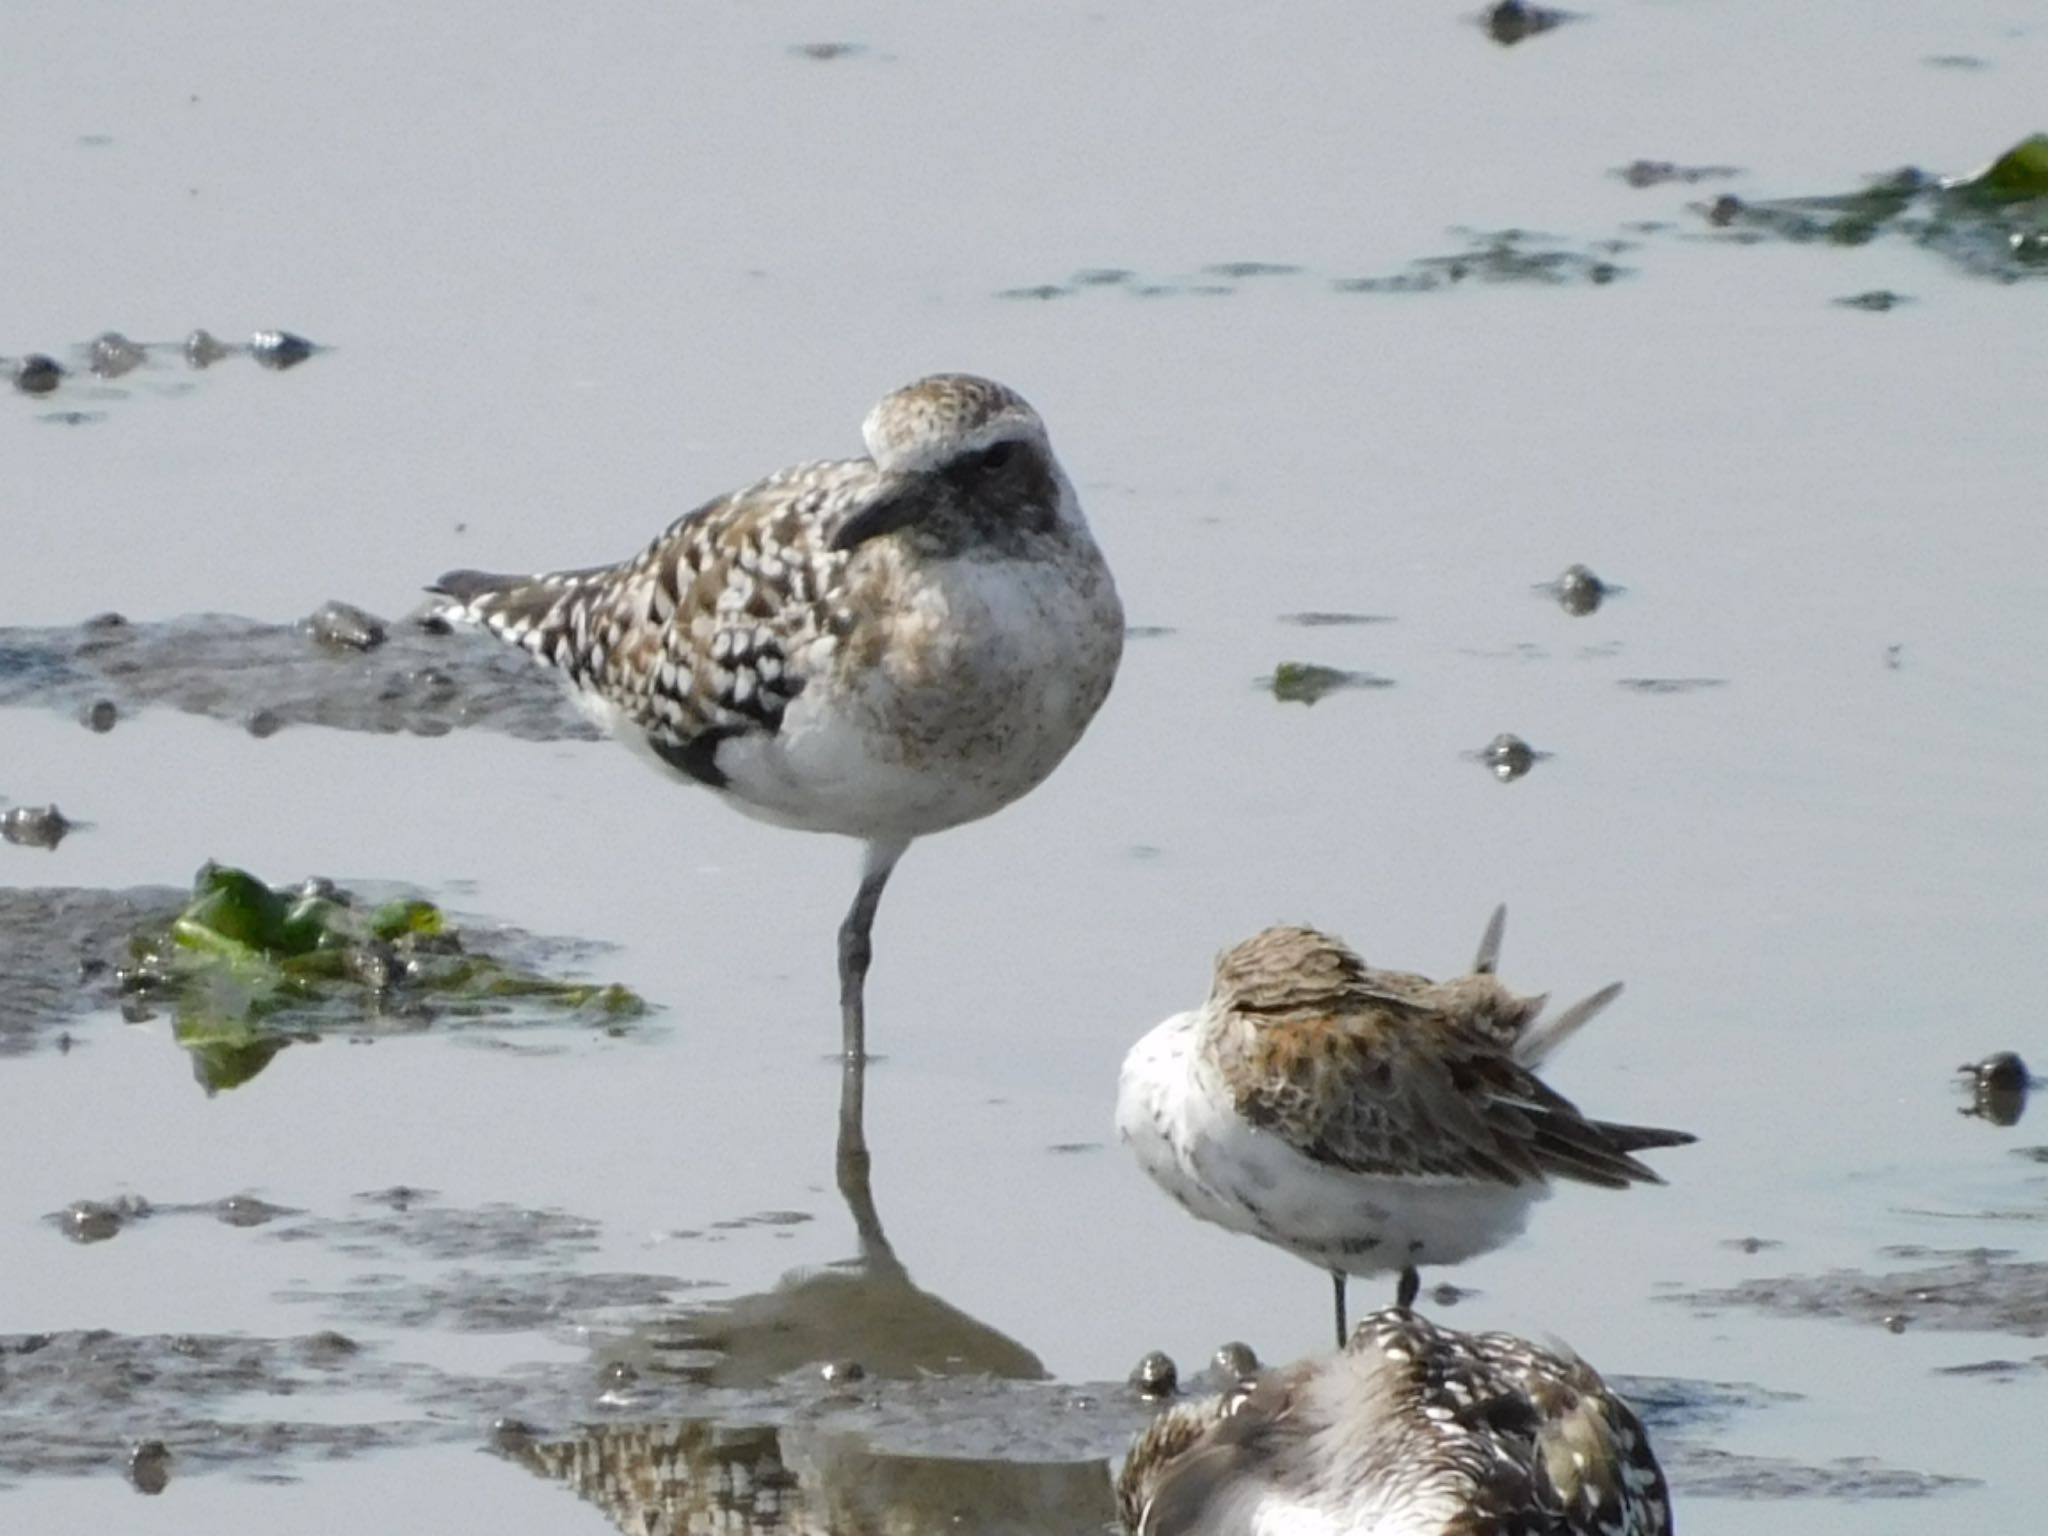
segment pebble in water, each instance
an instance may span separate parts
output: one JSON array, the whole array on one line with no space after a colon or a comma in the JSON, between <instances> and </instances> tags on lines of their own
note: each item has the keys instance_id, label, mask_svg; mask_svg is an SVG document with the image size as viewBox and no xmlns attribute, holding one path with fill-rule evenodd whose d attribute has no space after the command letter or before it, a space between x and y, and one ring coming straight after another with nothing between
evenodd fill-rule
<instances>
[{"instance_id":1,"label":"pebble in water","mask_svg":"<svg viewBox=\"0 0 2048 1536\"><path fill-rule=\"evenodd\" d=\"M1572 18L1568 13L1528 3L1524 0L1500 0L1481 14L1480 23L1494 40L1505 47L1552 29Z\"/></svg>"},{"instance_id":2,"label":"pebble in water","mask_svg":"<svg viewBox=\"0 0 2048 1536\"><path fill-rule=\"evenodd\" d=\"M254 333L250 341L250 352L255 361L265 368L280 371L293 367L309 358L315 350L314 344L296 334L280 330L267 330Z\"/></svg>"},{"instance_id":3,"label":"pebble in water","mask_svg":"<svg viewBox=\"0 0 2048 1536\"><path fill-rule=\"evenodd\" d=\"M1222 1376L1232 1381L1241 1380L1254 1374L1260 1369L1260 1363L1254 1349L1240 1341L1231 1341L1219 1347L1212 1358L1212 1366Z\"/></svg>"},{"instance_id":4,"label":"pebble in water","mask_svg":"<svg viewBox=\"0 0 2048 1536\"><path fill-rule=\"evenodd\" d=\"M64 374L62 367L52 358L44 354L29 354L18 361L13 372L13 385L23 393L34 395L48 394L57 388Z\"/></svg>"},{"instance_id":5,"label":"pebble in water","mask_svg":"<svg viewBox=\"0 0 2048 1536\"><path fill-rule=\"evenodd\" d=\"M66 819L56 805L28 806L16 807L0 814L0 837L13 844L55 850L75 824Z\"/></svg>"},{"instance_id":6,"label":"pebble in water","mask_svg":"<svg viewBox=\"0 0 2048 1536\"><path fill-rule=\"evenodd\" d=\"M1610 590L1597 574L1584 564L1573 564L1558 577L1554 585L1558 602L1566 612L1575 616L1589 615L1597 610Z\"/></svg>"},{"instance_id":7,"label":"pebble in water","mask_svg":"<svg viewBox=\"0 0 2048 1536\"><path fill-rule=\"evenodd\" d=\"M491 1425L490 1440L493 1447L504 1453L515 1454L530 1448L536 1439L536 1432L532 1426L517 1418L501 1417Z\"/></svg>"},{"instance_id":8,"label":"pebble in water","mask_svg":"<svg viewBox=\"0 0 2048 1536\"><path fill-rule=\"evenodd\" d=\"M318 1365L336 1365L360 1352L362 1346L350 1337L330 1329L314 1333L304 1340L303 1351L307 1359Z\"/></svg>"},{"instance_id":9,"label":"pebble in water","mask_svg":"<svg viewBox=\"0 0 2048 1536\"><path fill-rule=\"evenodd\" d=\"M1525 740L1512 733L1503 732L1499 734L1475 755L1501 782L1511 782L1527 774L1538 760L1549 755L1536 750Z\"/></svg>"},{"instance_id":10,"label":"pebble in water","mask_svg":"<svg viewBox=\"0 0 2048 1536\"><path fill-rule=\"evenodd\" d=\"M1153 1350L1144 1355L1130 1373L1129 1382L1145 1399L1157 1399L1173 1395L1178 1390L1178 1372L1174 1361L1163 1350Z\"/></svg>"},{"instance_id":11,"label":"pebble in water","mask_svg":"<svg viewBox=\"0 0 2048 1536\"><path fill-rule=\"evenodd\" d=\"M85 1244L101 1242L116 1236L132 1220L149 1214L148 1203L130 1196L114 1201L79 1200L72 1203L57 1219L65 1236L75 1242Z\"/></svg>"},{"instance_id":12,"label":"pebble in water","mask_svg":"<svg viewBox=\"0 0 2048 1536\"><path fill-rule=\"evenodd\" d=\"M220 1221L229 1226L247 1228L265 1224L280 1216L293 1213L288 1209L246 1194L238 1194L223 1198L215 1204L215 1213Z\"/></svg>"},{"instance_id":13,"label":"pebble in water","mask_svg":"<svg viewBox=\"0 0 2048 1536\"><path fill-rule=\"evenodd\" d=\"M127 1459L126 1470L128 1478L137 1491L150 1495L161 1494L169 1480L170 1451L163 1441L156 1439L146 1439L133 1446Z\"/></svg>"},{"instance_id":14,"label":"pebble in water","mask_svg":"<svg viewBox=\"0 0 2048 1536\"><path fill-rule=\"evenodd\" d=\"M182 349L187 364L194 369L204 369L228 356L230 349L207 330L200 328L191 332L184 341Z\"/></svg>"},{"instance_id":15,"label":"pebble in water","mask_svg":"<svg viewBox=\"0 0 2048 1536\"><path fill-rule=\"evenodd\" d=\"M301 627L318 643L329 648L365 652L381 646L388 637L387 625L381 619L354 605L338 600L330 600L301 622Z\"/></svg>"},{"instance_id":16,"label":"pebble in water","mask_svg":"<svg viewBox=\"0 0 2048 1536\"><path fill-rule=\"evenodd\" d=\"M89 367L94 374L105 379L118 378L141 366L147 358L145 349L119 332L108 331L95 338L88 346Z\"/></svg>"},{"instance_id":17,"label":"pebble in water","mask_svg":"<svg viewBox=\"0 0 2048 1536\"><path fill-rule=\"evenodd\" d=\"M2002 1127L2016 1125L2024 1114L2032 1081L2031 1075L2022 1058L2013 1051L1998 1051L1974 1063L1965 1063L1957 1070L1967 1076L1973 1097L1972 1105L1961 1111Z\"/></svg>"}]
</instances>

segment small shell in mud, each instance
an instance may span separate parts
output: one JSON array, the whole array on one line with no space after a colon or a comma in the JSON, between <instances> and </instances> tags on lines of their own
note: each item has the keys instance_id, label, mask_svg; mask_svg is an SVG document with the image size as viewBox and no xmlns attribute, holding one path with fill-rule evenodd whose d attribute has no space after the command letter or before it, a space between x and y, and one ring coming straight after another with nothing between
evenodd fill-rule
<instances>
[{"instance_id":1,"label":"small shell in mud","mask_svg":"<svg viewBox=\"0 0 2048 1536\"><path fill-rule=\"evenodd\" d=\"M111 1201L77 1200L56 1217L59 1227L66 1237L81 1244L101 1242L114 1237L132 1221L150 1213L149 1202L135 1197L124 1197Z\"/></svg>"},{"instance_id":2,"label":"small shell in mud","mask_svg":"<svg viewBox=\"0 0 2048 1536\"><path fill-rule=\"evenodd\" d=\"M18 806L0 814L0 837L13 844L55 850L64 838L76 825L65 817L55 804L43 806Z\"/></svg>"},{"instance_id":3,"label":"small shell in mud","mask_svg":"<svg viewBox=\"0 0 2048 1536\"><path fill-rule=\"evenodd\" d=\"M164 1442L158 1439L145 1439L135 1444L130 1450L126 1464L126 1475L137 1491L153 1495L161 1493L168 1484L171 1454Z\"/></svg>"},{"instance_id":4,"label":"small shell in mud","mask_svg":"<svg viewBox=\"0 0 2048 1536\"><path fill-rule=\"evenodd\" d=\"M1219 1346L1212 1358L1212 1367L1219 1376L1234 1382L1253 1375L1260 1369L1260 1363L1255 1351L1242 1341L1232 1341Z\"/></svg>"},{"instance_id":5,"label":"small shell in mud","mask_svg":"<svg viewBox=\"0 0 2048 1536\"><path fill-rule=\"evenodd\" d=\"M1583 563L1574 563L1552 580L1536 584L1533 591L1554 601L1569 614L1576 617L1593 614L1609 599L1627 592L1625 587L1605 580Z\"/></svg>"},{"instance_id":6,"label":"small shell in mud","mask_svg":"<svg viewBox=\"0 0 2048 1536\"><path fill-rule=\"evenodd\" d=\"M330 649L366 652L384 644L389 635L385 621L359 607L339 600L330 600L300 622L300 626L317 643Z\"/></svg>"},{"instance_id":7,"label":"small shell in mud","mask_svg":"<svg viewBox=\"0 0 2048 1536\"><path fill-rule=\"evenodd\" d=\"M1522 0L1498 0L1479 15L1478 22L1494 41L1506 47L1553 29L1567 21L1575 19L1574 13L1549 8Z\"/></svg>"},{"instance_id":8,"label":"small shell in mud","mask_svg":"<svg viewBox=\"0 0 2048 1536\"><path fill-rule=\"evenodd\" d=\"M1593 614L1608 597L1621 590L1606 583L1585 564L1574 563L1547 586L1564 610L1575 617Z\"/></svg>"},{"instance_id":9,"label":"small shell in mud","mask_svg":"<svg viewBox=\"0 0 2048 1536\"><path fill-rule=\"evenodd\" d=\"M54 359L45 354L28 354L17 361L12 376L13 385L21 392L33 395L45 395L56 389L63 378L64 370Z\"/></svg>"},{"instance_id":10,"label":"small shell in mud","mask_svg":"<svg viewBox=\"0 0 2048 1536\"><path fill-rule=\"evenodd\" d=\"M531 1448L537 1437L537 1432L531 1425L522 1420L511 1417L501 1417L492 1424L489 1438L493 1449L510 1454L516 1454Z\"/></svg>"},{"instance_id":11,"label":"small shell in mud","mask_svg":"<svg viewBox=\"0 0 2048 1536\"><path fill-rule=\"evenodd\" d=\"M141 366L148 358L145 349L119 332L109 331L101 334L87 345L88 365L94 374L105 379L118 378Z\"/></svg>"},{"instance_id":12,"label":"small shell in mud","mask_svg":"<svg viewBox=\"0 0 2048 1536\"><path fill-rule=\"evenodd\" d=\"M1961 1112L2002 1127L2016 1125L2024 1114L2033 1079L2024 1061L2015 1051L1998 1051L1976 1062L1964 1064L1957 1070L1965 1076L1972 1095L1972 1103Z\"/></svg>"},{"instance_id":13,"label":"small shell in mud","mask_svg":"<svg viewBox=\"0 0 2048 1536\"><path fill-rule=\"evenodd\" d=\"M1178 1389L1178 1375L1177 1366L1170 1356L1163 1351L1155 1349L1144 1355L1130 1373L1129 1381L1143 1399L1158 1399L1173 1395Z\"/></svg>"},{"instance_id":14,"label":"small shell in mud","mask_svg":"<svg viewBox=\"0 0 2048 1536\"><path fill-rule=\"evenodd\" d=\"M253 333L249 344L252 357L261 366L277 372L293 367L309 358L316 349L314 344L300 336L283 330L266 330Z\"/></svg>"},{"instance_id":15,"label":"small shell in mud","mask_svg":"<svg viewBox=\"0 0 2048 1536\"><path fill-rule=\"evenodd\" d=\"M1536 763L1549 757L1550 753L1535 749L1526 740L1510 732L1497 734L1486 746L1465 756L1484 765L1502 782L1512 782L1526 775Z\"/></svg>"},{"instance_id":16,"label":"small shell in mud","mask_svg":"<svg viewBox=\"0 0 2048 1536\"><path fill-rule=\"evenodd\" d=\"M184 341L182 351L188 366L195 369L204 369L228 356L231 349L208 331L202 328L191 332Z\"/></svg>"}]
</instances>

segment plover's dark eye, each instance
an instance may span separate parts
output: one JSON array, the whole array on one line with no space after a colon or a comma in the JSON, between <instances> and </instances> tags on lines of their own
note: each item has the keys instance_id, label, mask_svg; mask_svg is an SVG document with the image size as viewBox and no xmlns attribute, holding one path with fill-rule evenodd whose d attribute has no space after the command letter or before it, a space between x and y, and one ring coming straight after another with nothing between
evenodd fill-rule
<instances>
[{"instance_id":1,"label":"plover's dark eye","mask_svg":"<svg viewBox=\"0 0 2048 1536\"><path fill-rule=\"evenodd\" d=\"M1009 442L1001 442L984 451L980 456L980 464L985 471L996 472L1005 468L1014 459L1015 445Z\"/></svg>"}]
</instances>

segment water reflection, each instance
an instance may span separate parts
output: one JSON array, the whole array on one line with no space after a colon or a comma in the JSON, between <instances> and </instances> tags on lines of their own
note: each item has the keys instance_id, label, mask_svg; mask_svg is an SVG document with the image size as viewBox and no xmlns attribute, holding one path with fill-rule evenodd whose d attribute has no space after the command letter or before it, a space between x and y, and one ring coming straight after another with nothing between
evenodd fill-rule
<instances>
[{"instance_id":1,"label":"water reflection","mask_svg":"<svg viewBox=\"0 0 2048 1536\"><path fill-rule=\"evenodd\" d=\"M952 1375L984 1375L1015 1380L1044 1380L1048 1373L1039 1358L1024 1346L916 1285L885 1235L871 1186L871 1160L864 1134L864 1065L850 1060L844 1067L836 1148L836 1182L854 1223L858 1246L853 1257L824 1267L794 1271L770 1291L704 1307L653 1337L639 1336L627 1346L633 1365L709 1387L763 1387L797 1370L830 1362L856 1362L866 1375L897 1381Z\"/></svg>"},{"instance_id":2,"label":"water reflection","mask_svg":"<svg viewBox=\"0 0 2048 1536\"><path fill-rule=\"evenodd\" d=\"M856 1435L804 1427L727 1426L696 1419L597 1427L565 1440L525 1444L508 1450L512 1458L541 1475L564 1483L631 1536L665 1536L685 1532L892 1532L1063 1533L1107 1529L1115 1518L1107 1462L1042 1463L891 1455L873 1451Z\"/></svg>"}]
</instances>

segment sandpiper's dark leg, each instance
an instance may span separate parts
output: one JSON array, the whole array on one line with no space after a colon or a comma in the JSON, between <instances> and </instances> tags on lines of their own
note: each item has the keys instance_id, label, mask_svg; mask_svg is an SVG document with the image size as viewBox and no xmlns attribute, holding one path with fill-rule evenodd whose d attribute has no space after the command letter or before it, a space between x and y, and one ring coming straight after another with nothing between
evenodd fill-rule
<instances>
[{"instance_id":1,"label":"sandpiper's dark leg","mask_svg":"<svg viewBox=\"0 0 2048 1536\"><path fill-rule=\"evenodd\" d=\"M1337 1346L1342 1349L1347 1341L1347 1277L1343 1271L1334 1269L1330 1271L1333 1282Z\"/></svg>"},{"instance_id":2,"label":"sandpiper's dark leg","mask_svg":"<svg viewBox=\"0 0 2048 1536\"><path fill-rule=\"evenodd\" d=\"M907 841L894 840L867 844L862 883L839 930L838 943L844 1058L850 1062L864 1060L864 985L872 956L871 931L882 892L898 859L907 847Z\"/></svg>"},{"instance_id":3,"label":"sandpiper's dark leg","mask_svg":"<svg viewBox=\"0 0 2048 1536\"><path fill-rule=\"evenodd\" d=\"M1397 1289L1396 1307L1405 1312L1413 1310L1414 1304L1419 1294L1420 1278L1418 1269L1412 1264L1402 1269Z\"/></svg>"}]
</instances>

